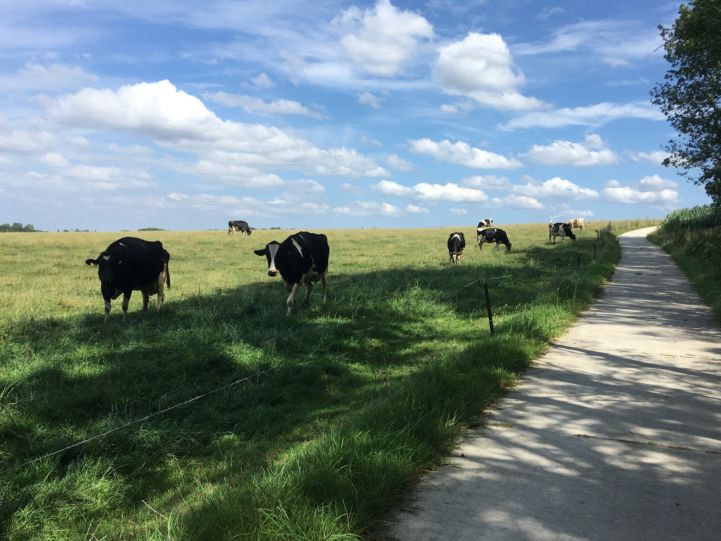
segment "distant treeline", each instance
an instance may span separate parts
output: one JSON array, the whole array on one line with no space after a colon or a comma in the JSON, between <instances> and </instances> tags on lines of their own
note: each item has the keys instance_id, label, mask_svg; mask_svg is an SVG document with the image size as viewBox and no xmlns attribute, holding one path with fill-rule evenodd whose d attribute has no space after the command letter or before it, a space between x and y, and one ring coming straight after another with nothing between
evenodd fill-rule
<instances>
[{"instance_id":1,"label":"distant treeline","mask_svg":"<svg viewBox=\"0 0 721 541\"><path fill-rule=\"evenodd\" d=\"M0 232L36 232L34 225L30 224L23 225L22 223L16 223L10 224L4 223L6 224L0 224Z\"/></svg>"}]
</instances>

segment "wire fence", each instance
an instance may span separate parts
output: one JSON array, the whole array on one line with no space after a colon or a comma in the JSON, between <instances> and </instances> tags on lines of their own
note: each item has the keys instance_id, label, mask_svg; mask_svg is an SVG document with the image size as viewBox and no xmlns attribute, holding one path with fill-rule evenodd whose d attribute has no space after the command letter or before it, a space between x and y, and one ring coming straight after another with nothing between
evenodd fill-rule
<instances>
[{"instance_id":1,"label":"wire fence","mask_svg":"<svg viewBox=\"0 0 721 541\"><path fill-rule=\"evenodd\" d=\"M132 420L121 425L84 439L72 444L29 460L11 467L7 471L14 471L63 453L91 442L105 437L109 435L168 413L169 412L183 407L207 397L221 392L235 386L271 372L279 368L277 365L260 371L215 388L210 391L206 392L139 418Z\"/></svg>"}]
</instances>

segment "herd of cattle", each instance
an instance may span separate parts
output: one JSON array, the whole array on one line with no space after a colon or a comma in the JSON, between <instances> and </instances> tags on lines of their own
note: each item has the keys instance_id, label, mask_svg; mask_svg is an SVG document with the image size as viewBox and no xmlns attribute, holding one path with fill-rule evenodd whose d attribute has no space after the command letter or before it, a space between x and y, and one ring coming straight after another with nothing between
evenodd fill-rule
<instances>
[{"instance_id":1,"label":"herd of cattle","mask_svg":"<svg viewBox=\"0 0 721 541\"><path fill-rule=\"evenodd\" d=\"M111 301L123 294L122 309L125 318L132 291L141 291L143 298L143 310L147 311L150 295L158 294L157 311L164 302L164 287L170 287L169 254L160 241L149 241L132 237L124 237L112 243L95 259L86 259L86 265L97 266L105 308L105 321L110 315ZM308 302L314 283L321 280L323 288L323 303L327 300L328 280L329 245L326 235L307 232L299 232L288 237L281 243L272 240L263 249L253 250L256 255L266 257L268 267L267 276L274 277L280 274L285 287L290 293L287 302L287 316L291 315L297 293L302 283L306 286L305 302ZM507 250L511 251L511 244L505 231L493 226L492 218L479 221L476 231L476 244L480 250L484 243L504 244ZM555 243L556 237L576 239L573 228L584 229L583 217L566 222L548 223L549 242ZM451 263L458 264L465 248L465 237L463 232L454 232L449 235L447 245ZM250 236L251 229L246 221L239 220L228 223L228 234L237 231Z\"/></svg>"}]
</instances>

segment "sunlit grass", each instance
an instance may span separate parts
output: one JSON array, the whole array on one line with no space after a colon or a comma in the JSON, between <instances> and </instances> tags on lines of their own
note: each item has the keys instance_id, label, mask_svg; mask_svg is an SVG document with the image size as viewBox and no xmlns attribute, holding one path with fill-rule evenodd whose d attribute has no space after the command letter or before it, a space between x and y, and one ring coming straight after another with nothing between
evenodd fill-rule
<instances>
[{"instance_id":1,"label":"sunlit grass","mask_svg":"<svg viewBox=\"0 0 721 541\"><path fill-rule=\"evenodd\" d=\"M485 405L568 325L611 273L619 251L612 237L598 243L593 229L605 224L592 225L577 241L548 245L545 224L506 227L514 250L468 247L462 265L450 267L445 242L453 228L414 230L326 230L331 248L328 304L321 305L319 291L290 318L285 317L285 290L266 276L265 261L251 252L272 239L283 240L289 232L255 231L251 237L227 236L224 231L135 233L150 240L162 240L169 253L172 284L161 312L141 313L141 298L134 296L125 323L118 304L105 325L97 273L83 264L124 233L1 234L0 248L0 539L352 539L374 524L421 471L439 462ZM39 461L32 460L201 395L208 396ZM481 284L488 281L495 312L496 337L490 337ZM642 227L645 223L629 222L619 228Z\"/></svg>"}]
</instances>

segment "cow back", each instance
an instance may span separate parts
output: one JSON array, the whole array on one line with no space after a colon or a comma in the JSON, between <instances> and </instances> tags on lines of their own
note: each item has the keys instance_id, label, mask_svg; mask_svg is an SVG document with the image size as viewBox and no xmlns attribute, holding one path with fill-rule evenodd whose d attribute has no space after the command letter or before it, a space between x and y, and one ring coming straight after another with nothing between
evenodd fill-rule
<instances>
[{"instance_id":1,"label":"cow back","mask_svg":"<svg viewBox=\"0 0 721 541\"><path fill-rule=\"evenodd\" d=\"M163 247L161 241L147 241L133 237L125 237L113 242L107 249L105 253L123 262L116 266L115 285L118 289L130 288L134 286L150 284L156 279L169 261L170 255Z\"/></svg>"},{"instance_id":2,"label":"cow back","mask_svg":"<svg viewBox=\"0 0 721 541\"><path fill-rule=\"evenodd\" d=\"M284 281L291 284L300 282L303 276L311 270L320 274L327 272L329 259L329 247L326 235L312 233L304 231L290 236L281 243L275 258L275 264Z\"/></svg>"}]
</instances>

